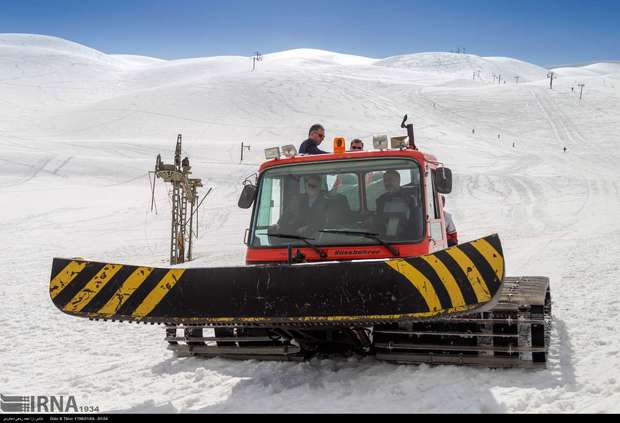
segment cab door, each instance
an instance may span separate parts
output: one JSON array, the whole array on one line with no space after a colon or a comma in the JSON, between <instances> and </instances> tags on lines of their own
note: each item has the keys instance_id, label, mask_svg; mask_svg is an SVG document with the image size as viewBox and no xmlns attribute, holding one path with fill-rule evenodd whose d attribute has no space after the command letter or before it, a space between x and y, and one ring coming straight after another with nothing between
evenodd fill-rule
<instances>
[{"instance_id":1,"label":"cab door","mask_svg":"<svg viewBox=\"0 0 620 423\"><path fill-rule=\"evenodd\" d=\"M425 174L425 184L426 212L427 232L429 239L429 248L430 252L438 251L447 248L447 239L445 230L443 224L441 206L435 186L435 173L436 167L426 163Z\"/></svg>"}]
</instances>

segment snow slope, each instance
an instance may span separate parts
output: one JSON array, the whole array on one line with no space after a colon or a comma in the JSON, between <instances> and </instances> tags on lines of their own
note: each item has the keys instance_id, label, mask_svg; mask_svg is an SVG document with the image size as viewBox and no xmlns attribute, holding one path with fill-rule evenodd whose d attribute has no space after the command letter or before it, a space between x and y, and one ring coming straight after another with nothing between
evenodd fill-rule
<instances>
[{"instance_id":1,"label":"snow slope","mask_svg":"<svg viewBox=\"0 0 620 423\"><path fill-rule=\"evenodd\" d=\"M620 412L620 337L617 333L620 299L616 287L620 269L620 180L618 144L620 129L620 70L615 64L599 64L581 68L558 69L553 91L549 90L545 69L512 59L433 52L380 60L307 49L265 55L253 73L249 57L216 57L169 61L104 53L52 37L0 33L0 266L3 276L0 316L7 342L0 344L2 394L23 395L75 395L79 404L99 405L103 411L168 412L296 411L361 412ZM175 358L165 350L162 327L84 321L61 314L51 303L47 290L52 257L76 256L138 264L165 265L168 252L168 193L163 184L157 185L157 214L150 213L148 173L158 152L168 162L172 157L177 133L181 133L195 173L214 189L200 218L193 266L240 265L244 258L243 233L250 213L235 206L242 178L256 171L264 147L301 142L310 124L322 121L329 136L361 137L369 142L376 133L401 134L398 126L404 112L415 121L418 145L435 154L455 172L455 190L447 199L463 241L498 232L503 242L509 275L548 275L552 284L554 327L548 370L536 371L390 365L367 359L316 360L306 363L271 363ZM252 144L243 164L239 164L239 142ZM586 84L583 101L570 88L581 82ZM507 84L493 84L492 73L501 73ZM480 80L471 80L475 70L482 70Z\"/></svg>"},{"instance_id":2,"label":"snow slope","mask_svg":"<svg viewBox=\"0 0 620 423\"><path fill-rule=\"evenodd\" d=\"M486 81L493 81L493 76L501 75L503 80L513 82L514 77L519 76L521 82L535 81L546 77L547 70L538 66L514 59L502 57L482 57L470 54L450 53L420 53L408 55L394 56L377 62L376 64L382 66L408 69L414 71L448 74L453 78L459 78L472 81L474 72L479 73L479 79Z\"/></svg>"}]
</instances>

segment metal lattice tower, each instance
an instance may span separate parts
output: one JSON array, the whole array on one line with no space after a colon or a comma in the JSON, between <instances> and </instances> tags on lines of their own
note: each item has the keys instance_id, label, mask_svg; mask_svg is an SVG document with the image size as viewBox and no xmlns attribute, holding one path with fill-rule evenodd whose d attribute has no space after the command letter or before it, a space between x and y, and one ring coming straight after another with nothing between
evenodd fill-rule
<instances>
[{"instance_id":1,"label":"metal lattice tower","mask_svg":"<svg viewBox=\"0 0 620 423\"><path fill-rule=\"evenodd\" d=\"M182 151L182 135L178 134L176 143L174 164L166 164L161 161L161 156L158 154L154 172L156 177L172 184L172 205L171 226L170 259L170 265L182 263L192 259L193 220L197 217L197 211L200 204L197 204L197 188L203 186L200 179L190 178L191 168L188 157L181 159ZM189 220L187 214L189 204L190 213ZM189 222L189 233L186 229Z\"/></svg>"}]
</instances>

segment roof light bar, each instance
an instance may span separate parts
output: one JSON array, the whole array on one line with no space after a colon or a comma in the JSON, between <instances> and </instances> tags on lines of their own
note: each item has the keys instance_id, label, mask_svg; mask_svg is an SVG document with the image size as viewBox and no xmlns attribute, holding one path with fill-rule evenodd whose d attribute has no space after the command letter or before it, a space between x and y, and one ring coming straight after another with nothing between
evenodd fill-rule
<instances>
[{"instance_id":1,"label":"roof light bar","mask_svg":"<svg viewBox=\"0 0 620 423\"><path fill-rule=\"evenodd\" d=\"M285 157L289 158L293 157L297 155L297 150L295 146L293 145L286 145L281 147L282 151L282 153Z\"/></svg>"},{"instance_id":2,"label":"roof light bar","mask_svg":"<svg viewBox=\"0 0 620 423\"><path fill-rule=\"evenodd\" d=\"M409 138L406 136L400 136L396 137L391 137L390 141L391 145L391 148L396 149L403 148L407 147L407 142L405 141Z\"/></svg>"},{"instance_id":3,"label":"roof light bar","mask_svg":"<svg viewBox=\"0 0 620 423\"><path fill-rule=\"evenodd\" d=\"M273 148L268 148L264 150L265 152L265 156L267 160L274 159L278 159L280 156L280 148L278 147L271 147Z\"/></svg>"},{"instance_id":4,"label":"roof light bar","mask_svg":"<svg viewBox=\"0 0 620 423\"><path fill-rule=\"evenodd\" d=\"M374 149L383 150L387 149L388 147L388 139L387 135L378 135L373 137L373 145Z\"/></svg>"}]
</instances>

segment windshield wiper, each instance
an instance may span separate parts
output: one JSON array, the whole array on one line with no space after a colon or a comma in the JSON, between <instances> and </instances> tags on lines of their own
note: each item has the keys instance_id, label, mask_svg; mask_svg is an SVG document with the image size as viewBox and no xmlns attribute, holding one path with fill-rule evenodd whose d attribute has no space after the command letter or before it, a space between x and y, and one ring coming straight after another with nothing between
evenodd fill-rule
<instances>
[{"instance_id":1,"label":"windshield wiper","mask_svg":"<svg viewBox=\"0 0 620 423\"><path fill-rule=\"evenodd\" d=\"M318 232L325 233L340 234L344 235L355 236L359 236L374 240L378 242L392 253L395 257L399 257L400 253L398 249L393 246L389 244L379 237L379 234L361 231L344 230L332 229L326 229Z\"/></svg>"},{"instance_id":2,"label":"windshield wiper","mask_svg":"<svg viewBox=\"0 0 620 423\"><path fill-rule=\"evenodd\" d=\"M266 235L273 237L279 238L290 239L300 240L316 252L323 259L327 257L327 254L323 252L319 249L313 244L308 241L314 240L314 238L310 238L296 235L284 234L275 234L269 233Z\"/></svg>"}]
</instances>

